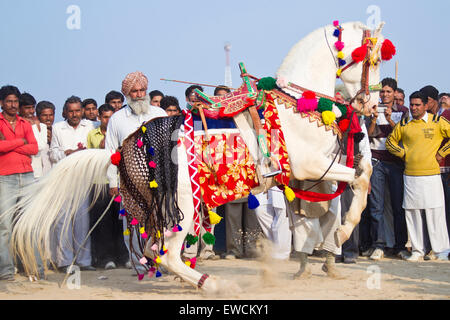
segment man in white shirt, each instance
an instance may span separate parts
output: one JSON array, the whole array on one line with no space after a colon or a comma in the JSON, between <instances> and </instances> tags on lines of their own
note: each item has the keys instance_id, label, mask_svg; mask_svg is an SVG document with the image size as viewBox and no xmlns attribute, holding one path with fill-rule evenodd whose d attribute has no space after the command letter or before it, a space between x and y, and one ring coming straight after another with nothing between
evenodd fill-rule
<instances>
[{"instance_id":1,"label":"man in white shirt","mask_svg":"<svg viewBox=\"0 0 450 320\"><path fill-rule=\"evenodd\" d=\"M125 96L128 104L118 111L113 114L109 121L107 128L105 142L105 149L113 153L120 147L125 139L139 128L141 124L157 117L166 117L167 113L161 108L150 105L150 98L147 93L148 85L148 79L142 72L134 72L127 75L122 84L122 92ZM110 188L110 196L117 196L119 191L117 167L111 165L108 170L107 174ZM134 255L131 256L139 274L146 272ZM124 235L125 243L130 253L129 242L129 236ZM133 247L137 249L139 246L136 237L133 241ZM124 230L127 228L126 223L126 219L123 218ZM130 268L131 266L128 262L127 266Z\"/></svg>"},{"instance_id":2,"label":"man in white shirt","mask_svg":"<svg viewBox=\"0 0 450 320\"><path fill-rule=\"evenodd\" d=\"M52 131L52 139L50 149L50 158L55 164L75 152L86 149L87 143L87 135L94 127L91 121L82 119L82 103L80 98L73 96L67 99L64 105L64 112L67 120L54 124ZM56 227L55 237L56 253L56 263L59 268L67 268L71 263L75 254L86 237L89 230L88 199L87 198L78 211L73 222L68 226L64 239L61 239L61 229L63 217ZM82 270L96 270L91 265L91 254L90 241L89 239L81 250L75 262Z\"/></svg>"},{"instance_id":3,"label":"man in white shirt","mask_svg":"<svg viewBox=\"0 0 450 320\"><path fill-rule=\"evenodd\" d=\"M36 101L32 95L28 93L22 93L19 99L19 115L30 123L32 127L33 133L35 137L38 144L38 154L31 156L32 163L31 163L35 179L42 177L45 173L49 171L50 167L50 163L48 161L44 163L43 160L43 155L47 155L49 150L49 146L47 143L47 126L39 121L39 120L35 115L35 109Z\"/></svg>"}]
</instances>

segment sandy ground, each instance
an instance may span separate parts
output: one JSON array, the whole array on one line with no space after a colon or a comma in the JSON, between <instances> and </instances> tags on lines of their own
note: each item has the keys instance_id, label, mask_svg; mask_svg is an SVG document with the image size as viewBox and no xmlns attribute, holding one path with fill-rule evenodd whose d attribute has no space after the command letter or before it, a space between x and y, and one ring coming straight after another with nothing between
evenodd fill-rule
<instances>
[{"instance_id":1,"label":"sandy ground","mask_svg":"<svg viewBox=\"0 0 450 320\"><path fill-rule=\"evenodd\" d=\"M386 258L376 263L366 258L360 258L357 264L347 265L341 263L337 265L346 278L341 280L328 279L321 269L324 258L310 257L312 276L305 280L291 280L299 265L294 257L288 261L269 266L255 259L248 259L205 261L198 264L196 270L233 281L241 288L243 292L216 296L205 296L202 292L176 279L173 274L165 274L161 277L145 278L140 282L131 270L126 269L82 271L80 275L80 287L70 289L66 285L59 287L65 275L61 273L49 272L47 280L31 283L22 275L16 275L16 282L0 281L0 299L6 300L10 299L77 300L109 300L113 299L128 300L197 300L206 299L258 300L343 299L391 300L402 299L450 299L450 262L426 261L415 263ZM264 273L264 269L270 271Z\"/></svg>"}]
</instances>

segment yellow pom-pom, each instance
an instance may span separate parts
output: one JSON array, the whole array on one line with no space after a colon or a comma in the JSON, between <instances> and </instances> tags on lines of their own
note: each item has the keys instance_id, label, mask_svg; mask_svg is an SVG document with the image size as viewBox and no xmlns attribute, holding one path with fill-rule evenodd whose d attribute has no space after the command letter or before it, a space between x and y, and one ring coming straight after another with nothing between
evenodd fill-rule
<instances>
[{"instance_id":1,"label":"yellow pom-pom","mask_svg":"<svg viewBox=\"0 0 450 320\"><path fill-rule=\"evenodd\" d=\"M285 195L288 201L291 202L296 198L294 191L289 187L287 186L285 186Z\"/></svg>"},{"instance_id":2,"label":"yellow pom-pom","mask_svg":"<svg viewBox=\"0 0 450 320\"><path fill-rule=\"evenodd\" d=\"M217 214L213 211L208 211L209 215L210 223L214 225L219 223L221 221L222 217Z\"/></svg>"},{"instance_id":3,"label":"yellow pom-pom","mask_svg":"<svg viewBox=\"0 0 450 320\"><path fill-rule=\"evenodd\" d=\"M324 124L329 125L334 121L336 120L336 116L334 112L330 111L326 111L322 112L322 119Z\"/></svg>"},{"instance_id":4,"label":"yellow pom-pom","mask_svg":"<svg viewBox=\"0 0 450 320\"><path fill-rule=\"evenodd\" d=\"M338 69L336 73L337 76L340 77L342 72L342 69Z\"/></svg>"},{"instance_id":5,"label":"yellow pom-pom","mask_svg":"<svg viewBox=\"0 0 450 320\"><path fill-rule=\"evenodd\" d=\"M159 230L158 230L156 234L156 238L161 238L161 234Z\"/></svg>"},{"instance_id":6,"label":"yellow pom-pom","mask_svg":"<svg viewBox=\"0 0 450 320\"><path fill-rule=\"evenodd\" d=\"M145 227L141 227L139 230L142 235L145 231Z\"/></svg>"},{"instance_id":7,"label":"yellow pom-pom","mask_svg":"<svg viewBox=\"0 0 450 320\"><path fill-rule=\"evenodd\" d=\"M145 133L147 129L144 125L142 128L142 132Z\"/></svg>"},{"instance_id":8,"label":"yellow pom-pom","mask_svg":"<svg viewBox=\"0 0 450 320\"><path fill-rule=\"evenodd\" d=\"M161 260L159 256L158 255L154 261L158 264L162 263L161 262Z\"/></svg>"},{"instance_id":9,"label":"yellow pom-pom","mask_svg":"<svg viewBox=\"0 0 450 320\"><path fill-rule=\"evenodd\" d=\"M339 51L337 55L337 58L342 59L344 59L344 53L341 51Z\"/></svg>"},{"instance_id":10,"label":"yellow pom-pom","mask_svg":"<svg viewBox=\"0 0 450 320\"><path fill-rule=\"evenodd\" d=\"M191 266L191 261L187 260L186 262L185 260L185 264L189 267Z\"/></svg>"},{"instance_id":11,"label":"yellow pom-pom","mask_svg":"<svg viewBox=\"0 0 450 320\"><path fill-rule=\"evenodd\" d=\"M150 188L157 188L158 186L157 182L154 180L150 182Z\"/></svg>"},{"instance_id":12,"label":"yellow pom-pom","mask_svg":"<svg viewBox=\"0 0 450 320\"><path fill-rule=\"evenodd\" d=\"M126 236L130 235L130 231L131 230L127 229L122 233Z\"/></svg>"}]
</instances>

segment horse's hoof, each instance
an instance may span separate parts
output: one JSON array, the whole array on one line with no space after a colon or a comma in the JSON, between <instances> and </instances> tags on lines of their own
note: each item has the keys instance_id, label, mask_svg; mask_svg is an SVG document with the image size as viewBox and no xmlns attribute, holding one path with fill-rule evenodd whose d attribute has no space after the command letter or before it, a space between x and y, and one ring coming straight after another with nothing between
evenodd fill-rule
<instances>
[{"instance_id":1,"label":"horse's hoof","mask_svg":"<svg viewBox=\"0 0 450 320\"><path fill-rule=\"evenodd\" d=\"M312 274L309 268L304 268L306 269L298 271L294 276L293 275L294 280L300 280L307 279L311 278Z\"/></svg>"},{"instance_id":2,"label":"horse's hoof","mask_svg":"<svg viewBox=\"0 0 450 320\"><path fill-rule=\"evenodd\" d=\"M342 231L340 227L335 231L334 236L335 243L337 247L341 247L342 245L348 238L343 230Z\"/></svg>"},{"instance_id":3,"label":"horse's hoof","mask_svg":"<svg viewBox=\"0 0 450 320\"><path fill-rule=\"evenodd\" d=\"M327 264L323 264L322 267L322 271L324 271L327 275L329 278L336 279L344 279L345 277L339 272L335 266L328 266Z\"/></svg>"}]
</instances>

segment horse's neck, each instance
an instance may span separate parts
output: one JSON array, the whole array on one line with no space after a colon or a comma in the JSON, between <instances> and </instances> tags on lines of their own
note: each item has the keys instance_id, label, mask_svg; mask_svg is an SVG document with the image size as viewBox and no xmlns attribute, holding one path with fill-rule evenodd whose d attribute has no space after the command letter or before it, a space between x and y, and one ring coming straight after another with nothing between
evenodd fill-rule
<instances>
[{"instance_id":1,"label":"horse's neck","mask_svg":"<svg viewBox=\"0 0 450 320\"><path fill-rule=\"evenodd\" d=\"M332 44L328 47L326 39L330 42L331 34L327 27L327 37L325 37L323 27L312 33L294 46L278 70L277 75L283 77L288 81L314 91L329 95L334 96L334 91L336 79L336 71L337 69L333 55ZM297 93L293 96L299 96Z\"/></svg>"}]
</instances>

